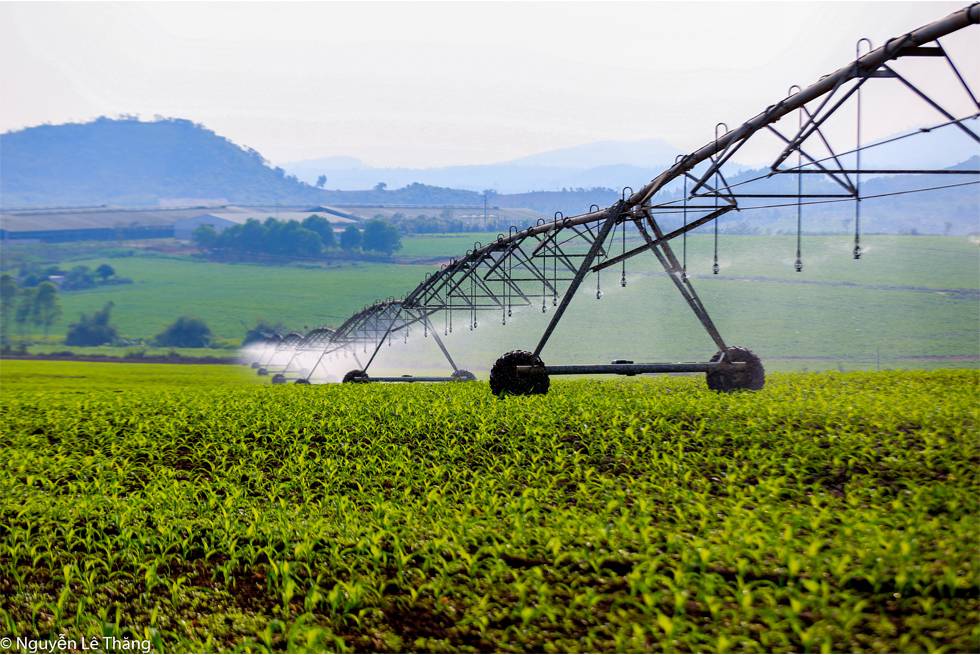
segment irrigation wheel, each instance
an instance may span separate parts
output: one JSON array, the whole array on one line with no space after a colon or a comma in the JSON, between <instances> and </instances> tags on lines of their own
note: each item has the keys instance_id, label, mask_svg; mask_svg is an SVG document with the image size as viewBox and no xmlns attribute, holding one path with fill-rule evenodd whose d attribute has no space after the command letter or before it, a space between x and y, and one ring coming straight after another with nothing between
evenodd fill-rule
<instances>
[{"instance_id":1,"label":"irrigation wheel","mask_svg":"<svg viewBox=\"0 0 980 655\"><path fill-rule=\"evenodd\" d=\"M262 366L257 362L253 362L251 365L251 368L254 369L258 369Z\"/></svg>"},{"instance_id":2,"label":"irrigation wheel","mask_svg":"<svg viewBox=\"0 0 980 655\"><path fill-rule=\"evenodd\" d=\"M286 379L285 375L281 373L278 373L272 376L271 383L275 385L280 384L286 384Z\"/></svg>"},{"instance_id":3,"label":"irrigation wheel","mask_svg":"<svg viewBox=\"0 0 980 655\"><path fill-rule=\"evenodd\" d=\"M740 389L759 390L763 388L765 380L765 372L761 359L745 347L728 347L726 360L733 363L738 362L747 362L747 367L740 371L715 371L705 374L708 388L715 391L728 392ZM714 362L719 361L722 355L721 350L709 361Z\"/></svg>"},{"instance_id":4,"label":"irrigation wheel","mask_svg":"<svg viewBox=\"0 0 980 655\"><path fill-rule=\"evenodd\" d=\"M476 381L476 376L471 372L465 369L457 369L451 377L452 381L457 382L465 382Z\"/></svg>"},{"instance_id":5,"label":"irrigation wheel","mask_svg":"<svg viewBox=\"0 0 980 655\"><path fill-rule=\"evenodd\" d=\"M515 350L505 354L496 361L491 370L490 377L490 385L492 393L497 396L512 395L531 395L546 394L550 386L550 379L547 373L531 374L518 374L516 367L523 365L532 365L544 366L542 360L529 351Z\"/></svg>"},{"instance_id":6,"label":"irrigation wheel","mask_svg":"<svg viewBox=\"0 0 980 655\"><path fill-rule=\"evenodd\" d=\"M266 376L269 374L268 373L267 369L263 368L258 368L257 373L258 376Z\"/></svg>"},{"instance_id":7,"label":"irrigation wheel","mask_svg":"<svg viewBox=\"0 0 980 655\"><path fill-rule=\"evenodd\" d=\"M369 381L369 378L365 371L357 369L346 372L341 383L365 383Z\"/></svg>"},{"instance_id":8,"label":"irrigation wheel","mask_svg":"<svg viewBox=\"0 0 980 655\"><path fill-rule=\"evenodd\" d=\"M295 380L294 384L299 385L311 385L310 381L306 378L300 378L296 380Z\"/></svg>"}]
</instances>

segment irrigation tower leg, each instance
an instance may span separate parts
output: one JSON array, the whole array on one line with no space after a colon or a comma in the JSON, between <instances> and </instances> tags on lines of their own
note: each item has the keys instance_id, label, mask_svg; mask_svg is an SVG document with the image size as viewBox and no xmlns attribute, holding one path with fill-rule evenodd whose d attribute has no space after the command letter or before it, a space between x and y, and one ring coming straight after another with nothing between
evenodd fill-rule
<instances>
[{"instance_id":1,"label":"irrigation tower leg","mask_svg":"<svg viewBox=\"0 0 980 655\"><path fill-rule=\"evenodd\" d=\"M368 368L371 364L379 351L385 340L392 331L392 329L395 325L396 321L400 318L403 306L399 305L394 317L389 321L388 325L380 339L366 366L361 369L366 373Z\"/></svg>"},{"instance_id":2,"label":"irrigation tower leg","mask_svg":"<svg viewBox=\"0 0 980 655\"><path fill-rule=\"evenodd\" d=\"M616 209L606 220L595 237L588 253L584 259L550 322L536 348L532 354L537 358L543 349L588 271L601 247L625 207L625 201L621 200Z\"/></svg>"},{"instance_id":3,"label":"irrigation tower leg","mask_svg":"<svg viewBox=\"0 0 980 655\"><path fill-rule=\"evenodd\" d=\"M437 331L429 320L428 315L424 315L424 320L426 325L431 332L437 344L453 369L454 373L458 371L458 368L454 362L440 337L438 335Z\"/></svg>"},{"instance_id":4,"label":"irrigation tower leg","mask_svg":"<svg viewBox=\"0 0 980 655\"><path fill-rule=\"evenodd\" d=\"M683 273L683 269L666 241L662 240L663 234L655 220L648 215L648 220L657 237L657 241L653 240L640 221L635 223L649 248L657 258L714 342L722 352L726 352L727 348L719 332L713 323L690 282ZM661 247L664 253L659 252Z\"/></svg>"}]
</instances>

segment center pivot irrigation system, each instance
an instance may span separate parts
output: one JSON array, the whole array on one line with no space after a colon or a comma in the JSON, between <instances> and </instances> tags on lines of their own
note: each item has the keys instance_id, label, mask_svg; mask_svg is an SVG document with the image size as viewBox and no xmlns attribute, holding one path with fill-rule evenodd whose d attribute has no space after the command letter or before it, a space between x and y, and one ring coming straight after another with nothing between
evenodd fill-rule
<instances>
[{"instance_id":1,"label":"center pivot irrigation system","mask_svg":"<svg viewBox=\"0 0 980 655\"><path fill-rule=\"evenodd\" d=\"M328 357L352 355L360 368L347 372L342 382L420 382L473 380L474 376L456 364L442 340L464 324L471 330L489 313L506 326L516 308L538 306L552 317L534 349L507 352L493 364L489 383L494 394L546 394L552 375L705 372L708 386L713 390L762 389L765 375L761 360L748 349L727 345L687 276L687 233L714 222L714 274L718 274L718 219L729 212L776 207L797 208L797 246L795 270L802 271L800 227L805 206L837 202L854 220L854 259L860 259L861 201L870 197L861 195L861 175L912 175L923 183L902 193L979 184L979 170L862 168L862 152L904 138L922 139L939 130L955 132L980 146L976 128L980 103L939 39L980 22L980 2L872 49L868 39L859 40L855 60L806 88L792 87L788 96L732 130L719 122L714 139L697 151L677 158L675 164L634 193L627 186L620 201L603 210L593 204L589 212L519 229L514 227L490 244L477 243L465 255L451 260L403 298L378 301L352 316L337 329L319 328L307 334L274 335L260 345L253 365L261 376L274 372L272 383L309 384ZM719 350L708 362L646 363L618 360L610 364L546 366L540 355L587 276L594 276L597 299L601 297L602 272L620 273L618 284L627 286L625 262L633 257L653 254ZM902 102L924 102L935 111L936 123L883 143L861 144L861 88L871 82L902 87L909 97ZM448 377L370 377L367 372L383 344L414 330L433 337L454 372ZM761 138L777 139L782 150L764 174L729 185L721 169L747 142ZM957 116L911 81L903 62L913 62L910 70L930 80L945 79L943 98L955 91L964 110ZM852 120L854 141L834 147L826 123L833 118L836 124ZM804 193L804 179L812 189L816 176L833 184L834 193ZM311 370L299 367L302 356L317 358ZM641 239L639 247L627 248L627 232ZM665 193L671 183L683 193ZM680 240L680 257L671 242Z\"/></svg>"}]
</instances>

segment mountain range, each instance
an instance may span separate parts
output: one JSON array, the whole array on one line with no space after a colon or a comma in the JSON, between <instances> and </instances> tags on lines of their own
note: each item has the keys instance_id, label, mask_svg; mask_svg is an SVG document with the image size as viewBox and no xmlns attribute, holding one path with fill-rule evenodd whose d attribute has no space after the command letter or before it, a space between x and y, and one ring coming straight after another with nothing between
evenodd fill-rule
<instances>
[{"instance_id":1,"label":"mountain range","mask_svg":"<svg viewBox=\"0 0 980 655\"><path fill-rule=\"evenodd\" d=\"M366 189L382 182L392 189L416 182L429 185L481 192L488 188L502 194L525 194L532 191L576 190L604 187L621 191L624 186L642 184L652 179L673 163L682 150L658 138L631 142L603 141L550 151L495 164L425 168L384 168L368 166L355 157L339 156L285 163L280 166L301 181L314 184L320 175L327 176L326 187L333 189ZM957 126L949 125L926 134L914 129L891 135L865 145L862 155L862 164L865 168L896 169L942 168L952 166L980 153L975 142L965 139ZM770 162L730 163L724 167L727 174L766 167ZM841 155L841 162L853 167L853 156ZM977 132L977 120L967 122Z\"/></svg>"},{"instance_id":2,"label":"mountain range","mask_svg":"<svg viewBox=\"0 0 980 655\"><path fill-rule=\"evenodd\" d=\"M332 157L281 164L282 168L302 181L314 184L320 175L327 175L327 188L346 189L370 188L381 182L394 189L413 182L482 192L487 188L505 194L601 187L619 189L625 184L633 184L653 178L674 162L677 155L685 153L660 138L633 142L602 141L540 153L496 164L454 166L431 168L378 168L366 165L354 157Z\"/></svg>"},{"instance_id":3,"label":"mountain range","mask_svg":"<svg viewBox=\"0 0 980 655\"><path fill-rule=\"evenodd\" d=\"M338 156L272 167L256 150L239 146L192 121L168 118L145 123L132 118L110 119L103 117L89 123L39 126L0 135L0 203L4 207L105 204L123 206L153 206L210 199L239 204L348 204L483 205L483 190L495 190L491 204L569 215L585 212L593 202L604 208L619 198L625 185L640 186L670 166L682 151L659 138L633 142L604 141L546 152L496 164L419 169L369 167L354 157ZM903 224L924 232L943 232L946 221L955 223L954 233L974 232L979 218L975 184L954 190L893 197L868 203L870 227L888 232ZM862 167L887 169L951 167L965 162L976 171L979 149L952 124L925 134L914 130L882 140L882 144L862 151ZM901 176L882 176L879 183L867 175L865 188L887 193L909 187ZM752 213L774 227L789 222L790 209L757 211ZM730 183L760 173L758 166L725 164ZM830 207L815 206L807 212L813 220L841 223ZM315 187L316 177L327 176L326 188ZM949 183L953 176L937 176L937 183ZM851 166L846 153L841 164ZM664 193L680 192L668 186ZM789 175L775 177L785 183Z\"/></svg>"}]
</instances>

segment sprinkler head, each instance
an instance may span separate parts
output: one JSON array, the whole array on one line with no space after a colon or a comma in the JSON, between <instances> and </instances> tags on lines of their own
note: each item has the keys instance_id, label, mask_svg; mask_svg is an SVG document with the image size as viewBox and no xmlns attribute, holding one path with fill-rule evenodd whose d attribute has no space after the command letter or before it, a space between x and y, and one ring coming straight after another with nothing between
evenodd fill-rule
<instances>
[{"instance_id":1,"label":"sprinkler head","mask_svg":"<svg viewBox=\"0 0 980 655\"><path fill-rule=\"evenodd\" d=\"M713 274L717 275L718 273L719 275L720 268L716 261L713 266L712 268Z\"/></svg>"},{"instance_id":2,"label":"sprinkler head","mask_svg":"<svg viewBox=\"0 0 980 655\"><path fill-rule=\"evenodd\" d=\"M596 294L596 298L601 300L602 294L601 290L597 290Z\"/></svg>"},{"instance_id":3,"label":"sprinkler head","mask_svg":"<svg viewBox=\"0 0 980 655\"><path fill-rule=\"evenodd\" d=\"M508 317L512 317L512 312L509 308L507 314Z\"/></svg>"},{"instance_id":4,"label":"sprinkler head","mask_svg":"<svg viewBox=\"0 0 980 655\"><path fill-rule=\"evenodd\" d=\"M557 306L557 297L556 294L553 298L553 306Z\"/></svg>"},{"instance_id":5,"label":"sprinkler head","mask_svg":"<svg viewBox=\"0 0 980 655\"><path fill-rule=\"evenodd\" d=\"M799 259L797 259L794 265L796 272L801 272L803 267L802 261Z\"/></svg>"},{"instance_id":6,"label":"sprinkler head","mask_svg":"<svg viewBox=\"0 0 980 655\"><path fill-rule=\"evenodd\" d=\"M854 259L860 259L860 257L862 253L861 249L859 245L855 245L854 251Z\"/></svg>"},{"instance_id":7,"label":"sprinkler head","mask_svg":"<svg viewBox=\"0 0 980 655\"><path fill-rule=\"evenodd\" d=\"M624 287L627 285L627 282L625 277L622 277L621 280L621 286Z\"/></svg>"}]
</instances>

